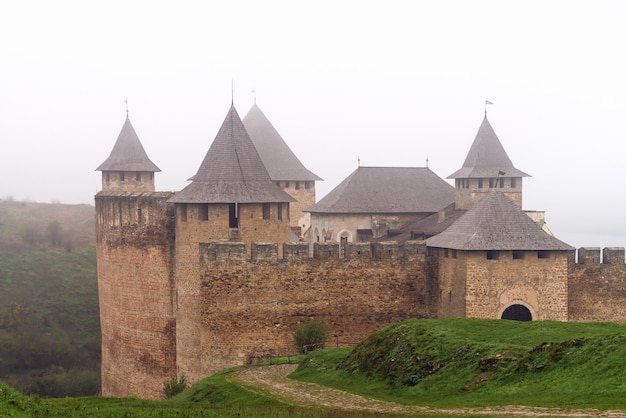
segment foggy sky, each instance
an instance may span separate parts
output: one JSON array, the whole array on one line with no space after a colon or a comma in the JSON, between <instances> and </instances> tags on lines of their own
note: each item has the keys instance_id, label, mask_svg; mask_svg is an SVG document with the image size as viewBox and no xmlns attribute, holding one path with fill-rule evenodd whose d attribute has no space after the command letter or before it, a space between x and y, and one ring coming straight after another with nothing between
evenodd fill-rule
<instances>
[{"instance_id":1,"label":"foggy sky","mask_svg":"<svg viewBox=\"0 0 626 418\"><path fill-rule=\"evenodd\" d=\"M198 168L233 100L242 119L255 100L305 166L325 180L317 183L317 195L320 199L356 168L359 157L362 166L426 166L443 178L460 168L483 118L485 98L494 103L487 108L489 120L515 166L533 177L524 179L524 209L545 210L548 224L557 237L575 246L626 246L626 186L622 180L626 142L626 61L624 54L626 4L621 1L475 1L307 2L106 1L35 1L3 2L0 8L0 133L0 199L91 204L102 183L95 168L107 158L123 124L128 100L130 118L150 158L163 170L156 177L157 190L181 190Z\"/></svg>"}]
</instances>

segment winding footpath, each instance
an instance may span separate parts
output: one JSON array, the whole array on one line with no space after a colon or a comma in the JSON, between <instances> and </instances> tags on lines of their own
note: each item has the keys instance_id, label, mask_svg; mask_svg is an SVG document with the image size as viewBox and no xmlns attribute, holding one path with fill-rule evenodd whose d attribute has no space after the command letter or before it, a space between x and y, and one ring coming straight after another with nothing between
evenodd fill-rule
<instances>
[{"instance_id":1,"label":"winding footpath","mask_svg":"<svg viewBox=\"0 0 626 418\"><path fill-rule=\"evenodd\" d=\"M264 366L240 368L227 376L228 380L251 391L269 396L289 404L307 407L325 407L339 409L380 413L395 413L411 415L415 414L438 413L466 415L470 414L481 415L513 416L574 417L626 417L626 411L570 410L513 406L483 408L441 409L410 405L405 405L362 397L362 396L310 383L293 380L286 377L298 366L293 364L284 365Z\"/></svg>"}]
</instances>

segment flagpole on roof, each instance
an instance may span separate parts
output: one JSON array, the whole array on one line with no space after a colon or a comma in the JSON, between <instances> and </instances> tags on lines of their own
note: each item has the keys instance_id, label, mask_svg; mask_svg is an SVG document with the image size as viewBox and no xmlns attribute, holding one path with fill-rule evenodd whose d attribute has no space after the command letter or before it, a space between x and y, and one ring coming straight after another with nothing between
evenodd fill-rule
<instances>
[{"instance_id":1,"label":"flagpole on roof","mask_svg":"<svg viewBox=\"0 0 626 418\"><path fill-rule=\"evenodd\" d=\"M487 105L492 105L493 103L486 99L485 100L485 118L487 114Z\"/></svg>"}]
</instances>

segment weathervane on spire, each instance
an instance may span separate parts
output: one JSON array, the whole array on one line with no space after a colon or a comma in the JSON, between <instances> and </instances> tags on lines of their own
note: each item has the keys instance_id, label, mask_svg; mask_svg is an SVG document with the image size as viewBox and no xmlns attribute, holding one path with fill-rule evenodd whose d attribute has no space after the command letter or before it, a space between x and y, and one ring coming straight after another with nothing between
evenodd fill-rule
<instances>
[{"instance_id":1,"label":"weathervane on spire","mask_svg":"<svg viewBox=\"0 0 626 418\"><path fill-rule=\"evenodd\" d=\"M486 99L485 100L485 117L487 114L487 105L492 105L493 103Z\"/></svg>"}]
</instances>

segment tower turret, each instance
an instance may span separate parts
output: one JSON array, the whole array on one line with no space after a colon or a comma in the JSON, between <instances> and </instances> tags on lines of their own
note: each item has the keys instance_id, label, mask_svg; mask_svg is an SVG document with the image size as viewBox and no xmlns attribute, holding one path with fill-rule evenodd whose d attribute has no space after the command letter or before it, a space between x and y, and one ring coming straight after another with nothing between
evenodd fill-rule
<instances>
[{"instance_id":1,"label":"tower turret","mask_svg":"<svg viewBox=\"0 0 626 418\"><path fill-rule=\"evenodd\" d=\"M131 123L128 114L110 155L95 171L102 171L102 191L145 192L155 192L154 173L161 171L148 157Z\"/></svg>"},{"instance_id":2,"label":"tower turret","mask_svg":"<svg viewBox=\"0 0 626 418\"><path fill-rule=\"evenodd\" d=\"M272 181L296 200L290 206L291 226L296 232L305 233L310 227L310 214L304 211L315 204L315 181L323 180L305 167L295 155L281 136L255 102L255 103L244 118L243 123L261 159L269 174Z\"/></svg>"},{"instance_id":3,"label":"tower turret","mask_svg":"<svg viewBox=\"0 0 626 418\"><path fill-rule=\"evenodd\" d=\"M471 207L489 193L493 189L498 189L508 197L520 208L522 207L522 178L530 176L514 167L485 114L484 118L461 169L446 177L455 179L455 203L457 209L467 209Z\"/></svg>"}]
</instances>

